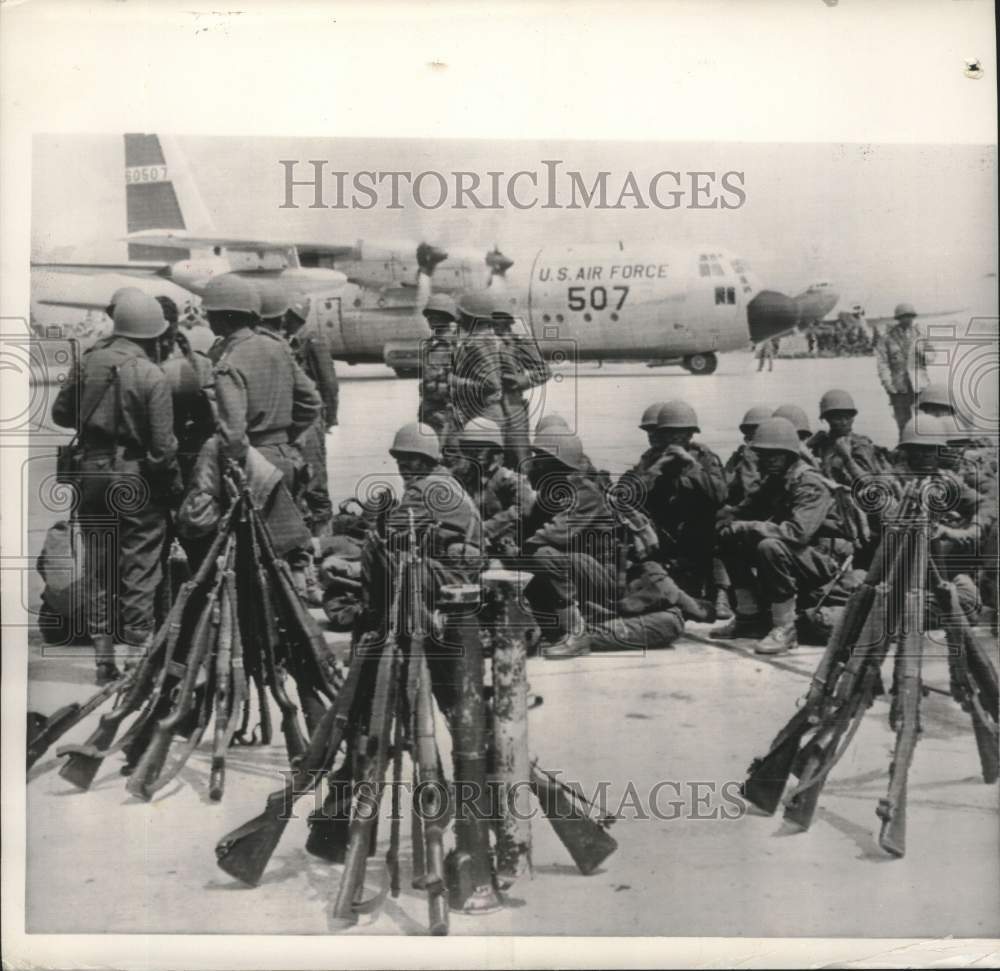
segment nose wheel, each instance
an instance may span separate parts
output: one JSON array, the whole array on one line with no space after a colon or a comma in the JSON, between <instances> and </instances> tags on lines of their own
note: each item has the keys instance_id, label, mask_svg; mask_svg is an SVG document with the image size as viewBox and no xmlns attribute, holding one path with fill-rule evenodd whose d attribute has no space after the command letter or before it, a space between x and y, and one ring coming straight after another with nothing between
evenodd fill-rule
<instances>
[{"instance_id":1,"label":"nose wheel","mask_svg":"<svg viewBox=\"0 0 1000 971\"><path fill-rule=\"evenodd\" d=\"M684 358L681 365L694 375L708 375L714 373L717 368L718 364L717 356L713 353L708 353L691 355Z\"/></svg>"}]
</instances>

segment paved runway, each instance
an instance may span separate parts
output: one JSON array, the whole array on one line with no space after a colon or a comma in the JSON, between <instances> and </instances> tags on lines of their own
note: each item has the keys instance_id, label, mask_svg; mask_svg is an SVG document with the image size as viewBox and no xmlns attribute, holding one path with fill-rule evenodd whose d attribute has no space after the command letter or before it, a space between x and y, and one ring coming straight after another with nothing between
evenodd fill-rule
<instances>
[{"instance_id":1,"label":"paved runway","mask_svg":"<svg viewBox=\"0 0 1000 971\"><path fill-rule=\"evenodd\" d=\"M595 875L582 878L542 817L534 819L534 878L514 885L503 911L486 918L453 917L453 934L779 935L996 936L1000 930L998 789L982 785L968 718L949 699L933 694L924 701L924 734L911 769L907 857L890 862L877 850L875 808L886 787L891 744L885 702L876 701L847 754L828 782L811 832L791 836L779 819L744 812L731 797L751 758L761 753L801 697L819 652L811 647L772 661L683 639L674 650L529 664L532 688L546 699L530 716L531 746L543 764L592 791L605 782L608 808L623 814L612 830L621 847ZM213 846L219 836L259 811L285 765L280 737L269 750L234 750L224 803L210 804L205 793L210 752L203 745L177 780L149 805L128 798L116 765L107 765L90 793L80 794L61 781L48 757L35 767L28 790L28 931L324 933L340 870L304 853L306 805L289 827L260 888L245 890L215 867ZM699 413L703 441L725 458L738 441L738 419L752 403L797 403L814 417L819 395L832 386L851 391L861 411L855 428L890 446L896 429L871 359L777 360L774 372L758 374L748 354L723 355L718 372L709 379L635 365L586 366L548 385L544 407L573 419L594 462L617 473L632 463L645 446L636 422L644 406L657 399L686 398ZM392 378L382 367L342 368L341 425L329 436L331 491L335 500L350 495L370 476L389 477L393 466L385 451L396 427L415 416L417 384ZM30 668L30 707L46 712L70 699L87 697L90 659L42 657L35 647ZM404 807L403 893L375 918L364 918L355 933L420 934L426 922L426 904L409 886L407 814ZM35 502L28 520L33 547L54 514ZM388 825L380 827L380 856L370 862L370 884L378 889ZM947 670L939 658L928 663L927 681L946 687ZM40 453L31 478L44 475L47 459ZM651 810L652 792L659 782L658 817ZM71 733L74 741L89 734L85 723Z\"/></svg>"}]
</instances>

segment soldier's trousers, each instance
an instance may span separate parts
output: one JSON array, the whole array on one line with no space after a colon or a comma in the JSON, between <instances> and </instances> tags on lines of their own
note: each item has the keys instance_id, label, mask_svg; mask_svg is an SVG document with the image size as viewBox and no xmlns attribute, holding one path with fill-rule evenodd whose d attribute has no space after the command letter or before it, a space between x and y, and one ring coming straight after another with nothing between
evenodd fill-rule
<instances>
[{"instance_id":1,"label":"soldier's trousers","mask_svg":"<svg viewBox=\"0 0 1000 971\"><path fill-rule=\"evenodd\" d=\"M525 598L535 612L542 629L553 626L545 615L553 615L574 603L580 606L586 616L586 604L592 603L606 611L613 608L617 595L617 582L613 571L590 555L578 552L564 553L550 547L540 547L532 553L527 569L534 575L525 588Z\"/></svg>"},{"instance_id":2,"label":"soldier's trousers","mask_svg":"<svg viewBox=\"0 0 1000 971\"><path fill-rule=\"evenodd\" d=\"M751 535L739 535L720 539L721 555L734 587L756 591L762 599L770 603L785 601L802 596L830 581L837 572L837 564L831 556L814 546L796 548L777 538L760 539Z\"/></svg>"},{"instance_id":3,"label":"soldier's trousers","mask_svg":"<svg viewBox=\"0 0 1000 971\"><path fill-rule=\"evenodd\" d=\"M907 392L905 393L889 393L890 403L896 423L900 432L911 418L913 418L917 395Z\"/></svg>"},{"instance_id":4,"label":"soldier's trousers","mask_svg":"<svg viewBox=\"0 0 1000 971\"><path fill-rule=\"evenodd\" d=\"M333 518L333 509L329 493L327 464L326 433L325 423L321 420L314 423L295 441L308 468L304 486L301 494L309 522L310 529L316 536Z\"/></svg>"},{"instance_id":5,"label":"soldier's trousers","mask_svg":"<svg viewBox=\"0 0 1000 971\"><path fill-rule=\"evenodd\" d=\"M163 550L167 535L168 512L149 481L141 474L139 461L108 455L85 455L82 464L81 493L78 520L84 545L86 616L90 635L110 634L130 645L139 646L154 630L158 587L162 576Z\"/></svg>"},{"instance_id":6,"label":"soldier's trousers","mask_svg":"<svg viewBox=\"0 0 1000 971\"><path fill-rule=\"evenodd\" d=\"M605 651L633 650L638 651L669 647L684 632L684 625L680 610L670 610L657 611L634 617L622 617L599 624L587 635L592 650Z\"/></svg>"}]
</instances>

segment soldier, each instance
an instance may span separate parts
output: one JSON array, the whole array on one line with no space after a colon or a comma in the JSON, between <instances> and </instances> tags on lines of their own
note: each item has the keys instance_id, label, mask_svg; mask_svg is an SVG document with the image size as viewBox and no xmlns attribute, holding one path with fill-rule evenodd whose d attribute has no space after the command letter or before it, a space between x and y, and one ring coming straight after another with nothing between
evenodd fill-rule
<instances>
[{"instance_id":1,"label":"soldier","mask_svg":"<svg viewBox=\"0 0 1000 971\"><path fill-rule=\"evenodd\" d=\"M918 334L912 325L917 315L912 304L903 302L897 305L894 314L896 324L889 329L878 343L876 349L878 376L889 397L895 420L901 432L912 416L918 387L926 382L926 356L918 344Z\"/></svg>"},{"instance_id":2,"label":"soldier","mask_svg":"<svg viewBox=\"0 0 1000 971\"><path fill-rule=\"evenodd\" d=\"M668 403L662 400L651 404L643 411L638 428L646 433L650 453L659 451L662 444L658 429L658 417L661 410ZM643 459L640 458L640 465Z\"/></svg>"},{"instance_id":3,"label":"soldier","mask_svg":"<svg viewBox=\"0 0 1000 971\"><path fill-rule=\"evenodd\" d=\"M737 505L741 502L757 488L760 480L756 455L750 445L754 432L761 421L772 416L772 408L762 405L756 405L747 410L739 426L743 441L732 454L724 466L724 471L727 487L727 505Z\"/></svg>"},{"instance_id":4,"label":"soldier","mask_svg":"<svg viewBox=\"0 0 1000 971\"><path fill-rule=\"evenodd\" d=\"M502 431L496 423L484 418L476 418L467 423L460 435L462 459L452 470L480 511L487 548L495 555L510 557L517 555L517 527L521 520L531 514L535 500L535 494L526 476L504 466L504 443Z\"/></svg>"},{"instance_id":5,"label":"soldier","mask_svg":"<svg viewBox=\"0 0 1000 971\"><path fill-rule=\"evenodd\" d=\"M505 462L509 468L517 470L530 454L530 440L528 407L524 397L524 392L547 382L551 376L551 372L533 338L512 334L513 317L501 310L492 314L494 334L500 342L503 394L501 406L506 420L502 426L505 443Z\"/></svg>"},{"instance_id":6,"label":"soldier","mask_svg":"<svg viewBox=\"0 0 1000 971\"><path fill-rule=\"evenodd\" d=\"M658 414L656 434L660 449L659 455L645 454L639 465L625 475L637 478L643 507L658 530L662 560L679 586L693 597L702 597L707 587L714 586L712 563L716 513L726 500L727 488L722 464L717 455L692 437L700 431L695 411L682 400L666 402Z\"/></svg>"},{"instance_id":7,"label":"soldier","mask_svg":"<svg viewBox=\"0 0 1000 971\"><path fill-rule=\"evenodd\" d=\"M493 332L492 314L495 308L495 299L481 290L462 296L458 309L460 316L459 322L461 335L454 355L451 381L452 401L460 427L476 416L488 418L503 427L507 419L503 410L503 366L500 341Z\"/></svg>"},{"instance_id":8,"label":"soldier","mask_svg":"<svg viewBox=\"0 0 1000 971\"><path fill-rule=\"evenodd\" d=\"M97 684L105 684L119 677L114 655L115 633L121 616L120 640L133 648L146 649L151 642L169 511L181 495L170 384L155 362L159 355L159 341L169 325L155 299L137 290L116 295L113 333L86 352L76 373L61 390L53 406L53 419L59 426L76 428L82 449L79 516L86 549L89 599L86 607L87 627L95 647ZM117 591L108 589L116 580L109 573L109 564L117 565ZM109 520L113 521L114 550L108 550Z\"/></svg>"},{"instance_id":9,"label":"soldier","mask_svg":"<svg viewBox=\"0 0 1000 971\"><path fill-rule=\"evenodd\" d=\"M450 461L457 448L457 434L460 428L452 399L451 383L456 345L454 331L457 320L457 309L454 301L448 294L432 293L424 309L423 314L433 335L423 342L420 378L420 399L418 413L419 421L433 428L438 434L446 464Z\"/></svg>"},{"instance_id":10,"label":"soldier","mask_svg":"<svg viewBox=\"0 0 1000 971\"><path fill-rule=\"evenodd\" d=\"M262 278L254 281L260 295L261 302L260 321L259 327L276 334L282 334L285 320L285 315L289 308L289 301L284 287L275 279Z\"/></svg>"},{"instance_id":11,"label":"soldier","mask_svg":"<svg viewBox=\"0 0 1000 971\"><path fill-rule=\"evenodd\" d=\"M794 427L801 443L800 452L802 459L815 467L817 463L808 443L812 436L812 432L808 417L802 408L793 404L783 404L774 411L771 417L781 417L790 421Z\"/></svg>"},{"instance_id":12,"label":"soldier","mask_svg":"<svg viewBox=\"0 0 1000 971\"><path fill-rule=\"evenodd\" d=\"M315 421L323 405L313 383L296 363L285 340L270 331L256 331L261 305L260 296L253 284L231 273L213 278L206 287L203 301L213 332L223 339L216 349L215 383L219 430L223 456L242 463L248 445L252 445L282 473L286 487L295 495L298 456L291 444Z\"/></svg>"},{"instance_id":13,"label":"soldier","mask_svg":"<svg viewBox=\"0 0 1000 971\"><path fill-rule=\"evenodd\" d=\"M769 372L773 371L773 363L780 346L780 341L778 337L763 340L759 345L757 350L758 366L758 373L764 369L765 360L767 363L767 369Z\"/></svg>"},{"instance_id":14,"label":"soldier","mask_svg":"<svg viewBox=\"0 0 1000 971\"><path fill-rule=\"evenodd\" d=\"M588 652L581 607L593 603L601 613L611 610L617 597L618 543L618 522L604 490L589 473L579 437L556 428L536 437L527 467L528 478L537 498L523 524L525 539L523 554L529 558L532 578L524 592L534 611L544 615L539 622L550 646L542 650L546 658L576 657ZM554 625L540 622L548 617L554 619Z\"/></svg>"},{"instance_id":15,"label":"soldier","mask_svg":"<svg viewBox=\"0 0 1000 971\"><path fill-rule=\"evenodd\" d=\"M322 412L296 442L308 469L307 478L302 497L306 507L308 520L313 536L328 536L333 513L328 484L326 439L328 434L338 423L339 397L339 385L328 342L316 320L309 321L309 303L307 298L300 298L289 307L284 319L285 332L297 363L316 386L322 400Z\"/></svg>"},{"instance_id":16,"label":"soldier","mask_svg":"<svg viewBox=\"0 0 1000 971\"><path fill-rule=\"evenodd\" d=\"M996 564L987 553L989 538L996 528L996 494L994 481L992 490L981 491L967 484L959 473L949 466L954 465L954 456L949 454L957 441L955 428L946 419L929 417L922 421L911 420L904 428L899 442L900 471L922 478L926 477L937 480L936 496L948 498L947 502L928 502L922 512L932 520L930 551L943 577L955 583L963 609L972 617L981 604L972 574L982 570L995 572Z\"/></svg>"},{"instance_id":17,"label":"soldier","mask_svg":"<svg viewBox=\"0 0 1000 971\"><path fill-rule=\"evenodd\" d=\"M768 418L759 423L751 445L758 454L761 482L759 489L736 508L727 508L720 519L719 538L721 555L735 587L736 615L728 624L711 632L721 638L760 637L770 630L754 650L762 654L782 654L796 646L796 598L820 587L836 574L836 561L814 545L818 536L839 534L839 524L834 511L834 500L821 475L801 459L799 440L794 427L786 418ZM770 623L764 612L762 601L770 604Z\"/></svg>"}]
</instances>

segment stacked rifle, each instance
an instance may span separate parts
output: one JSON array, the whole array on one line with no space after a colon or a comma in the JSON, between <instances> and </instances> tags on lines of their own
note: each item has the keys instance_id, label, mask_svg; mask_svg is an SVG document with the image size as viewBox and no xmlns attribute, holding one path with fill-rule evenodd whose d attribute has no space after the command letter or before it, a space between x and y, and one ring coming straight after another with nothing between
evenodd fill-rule
<instances>
[{"instance_id":1,"label":"stacked rifle","mask_svg":"<svg viewBox=\"0 0 1000 971\"><path fill-rule=\"evenodd\" d=\"M209 794L214 801L223 798L226 755L231 743L270 742L272 733L268 695L278 704L289 761L299 759L307 748L298 709L285 688L289 674L293 678L308 728L318 723L337 690L338 676L321 631L296 594L288 564L277 556L265 522L239 469L231 468L227 475L230 502L209 548L194 575L181 588L151 646L133 670L80 706L69 706L29 732L29 764L78 721L114 697L116 701L84 744L61 746L57 754L66 758L59 775L82 790L88 790L106 757L117 752L124 754L128 792L146 800L175 778L214 722ZM256 688L261 733L247 733L251 704L251 686Z\"/></svg>"},{"instance_id":2,"label":"stacked rifle","mask_svg":"<svg viewBox=\"0 0 1000 971\"><path fill-rule=\"evenodd\" d=\"M295 800L328 781L328 793L321 810L310 817L309 852L344 865L331 915L338 926L349 926L379 898L364 898L368 860L374 853L387 773L392 765L392 815L387 864L389 889L394 897L400 893L400 800L404 755L411 763L412 886L427 895L429 933L447 934L450 910L471 914L488 914L503 905L499 892L526 869L530 852L529 821L517 803L518 790L533 792L583 874L593 872L618 846L605 830L607 822L593 819L577 794L528 759L526 724L527 698L524 639L510 633L505 600L519 586L518 575L505 571L485 571L481 584L443 584L437 604L446 633L438 637L425 592L429 571L426 536L418 542L411 516L405 549L386 553L389 592L385 631L373 631L358 639L342 689L316 729L284 788L269 795L264 812L221 839L215 850L220 868L246 884L258 885L291 816ZM449 717L455 778L451 787L446 784L435 735L435 697ZM480 626L483 586L491 591L492 611L485 636ZM484 641L493 649L493 690L484 685ZM490 798L489 775L509 798L496 805ZM454 847L446 854L444 841L454 817ZM491 827L495 834L495 861L490 845Z\"/></svg>"},{"instance_id":3,"label":"stacked rifle","mask_svg":"<svg viewBox=\"0 0 1000 971\"><path fill-rule=\"evenodd\" d=\"M998 673L990 657L974 637L953 584L945 582L929 551L928 480L915 480L905 490L895 516L885 521L882 541L862 586L852 594L813 676L806 700L776 737L766 755L753 761L742 789L744 797L767 814L775 813L791 774L799 780L785 800L784 819L804 830L811 824L825 780L848 747L874 697L884 692L880 672L892 646L896 644L890 723L896 734L887 794L876 810L881 822L879 846L894 858L905 855L907 777L920 730L920 701L926 690L922 680L922 660L929 615L945 630L949 651L950 694L971 716L984 782L992 784L998 779ZM928 612L927 585L933 585L933 611Z\"/></svg>"}]
</instances>

